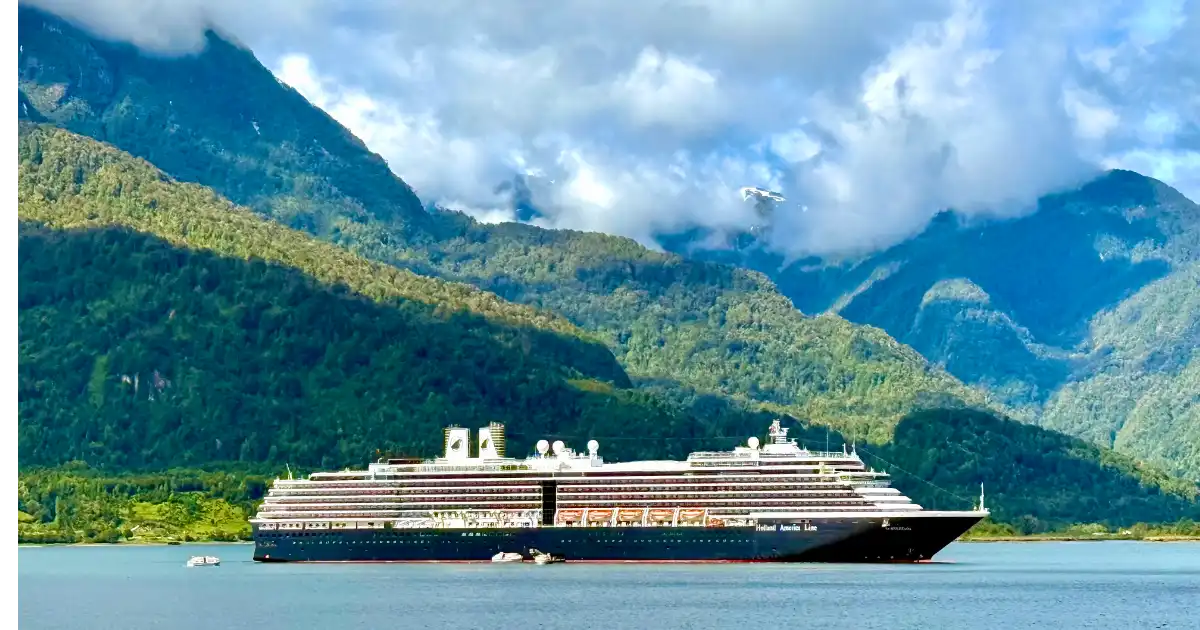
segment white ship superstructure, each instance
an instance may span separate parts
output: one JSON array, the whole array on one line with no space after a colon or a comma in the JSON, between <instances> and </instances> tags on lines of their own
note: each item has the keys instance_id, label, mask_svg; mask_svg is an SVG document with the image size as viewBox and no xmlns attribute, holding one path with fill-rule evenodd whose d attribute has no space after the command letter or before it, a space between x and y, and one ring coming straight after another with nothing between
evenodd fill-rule
<instances>
[{"instance_id":1,"label":"white ship superstructure","mask_svg":"<svg viewBox=\"0 0 1200 630\"><path fill-rule=\"evenodd\" d=\"M368 465L368 469L313 473L307 479L277 479L251 522L260 530L433 529L648 527L743 527L783 517L802 526L823 518L870 517L902 517L931 514L889 485L886 473L870 470L852 448L833 452L809 451L787 437L788 430L775 420L764 445L756 437L730 451L691 453L685 461L603 462L596 440L589 441L587 453L577 453L562 442L538 441L535 455L522 459L505 457L504 426L495 423L479 430L475 448L470 448L470 429L458 427L446 428L444 455L433 460L389 459Z\"/></svg>"}]
</instances>

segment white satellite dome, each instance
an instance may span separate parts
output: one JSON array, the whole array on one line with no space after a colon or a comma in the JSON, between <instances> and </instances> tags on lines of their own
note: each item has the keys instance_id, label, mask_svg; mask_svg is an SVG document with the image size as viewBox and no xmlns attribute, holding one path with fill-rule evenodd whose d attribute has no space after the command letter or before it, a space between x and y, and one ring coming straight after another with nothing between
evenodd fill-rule
<instances>
[{"instance_id":1,"label":"white satellite dome","mask_svg":"<svg viewBox=\"0 0 1200 630\"><path fill-rule=\"evenodd\" d=\"M594 454L598 451L599 443L593 439L588 442L587 446L590 453Z\"/></svg>"},{"instance_id":2,"label":"white satellite dome","mask_svg":"<svg viewBox=\"0 0 1200 630\"><path fill-rule=\"evenodd\" d=\"M561 440L556 440L553 444L553 449L554 453L559 454L563 453L565 446L564 442Z\"/></svg>"},{"instance_id":3,"label":"white satellite dome","mask_svg":"<svg viewBox=\"0 0 1200 630\"><path fill-rule=\"evenodd\" d=\"M549 444L546 440L542 439L537 442L535 447L538 453L543 455L547 452L549 448Z\"/></svg>"},{"instance_id":4,"label":"white satellite dome","mask_svg":"<svg viewBox=\"0 0 1200 630\"><path fill-rule=\"evenodd\" d=\"M756 436L751 436L748 440L747 445L748 443L749 448L753 449L757 449L760 443L759 438L755 437Z\"/></svg>"}]
</instances>

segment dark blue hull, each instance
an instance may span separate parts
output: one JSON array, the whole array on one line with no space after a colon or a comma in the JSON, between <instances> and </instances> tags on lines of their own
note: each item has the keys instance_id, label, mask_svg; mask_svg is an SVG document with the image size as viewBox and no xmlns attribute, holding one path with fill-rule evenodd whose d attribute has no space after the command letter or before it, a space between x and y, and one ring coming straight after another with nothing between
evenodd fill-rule
<instances>
[{"instance_id":1,"label":"dark blue hull","mask_svg":"<svg viewBox=\"0 0 1200 630\"><path fill-rule=\"evenodd\" d=\"M268 562L350 562L487 561L498 552L517 552L527 556L530 547L564 557L567 561L792 562L911 562L928 560L981 519L977 515L935 517L828 519L799 524L761 524L756 527L557 527L495 529L407 529L275 531L255 529L254 560Z\"/></svg>"}]
</instances>

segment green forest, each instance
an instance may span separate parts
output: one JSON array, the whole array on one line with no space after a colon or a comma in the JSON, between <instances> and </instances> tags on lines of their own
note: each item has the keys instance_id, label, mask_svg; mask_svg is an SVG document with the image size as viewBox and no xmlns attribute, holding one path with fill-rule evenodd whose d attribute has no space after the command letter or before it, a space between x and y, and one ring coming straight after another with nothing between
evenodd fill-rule
<instances>
[{"instance_id":1,"label":"green forest","mask_svg":"<svg viewBox=\"0 0 1200 630\"><path fill-rule=\"evenodd\" d=\"M209 472L193 470L173 470L163 473L104 476L78 462L53 469L23 471L18 481L19 509L18 533L19 543L76 543L231 541L248 539L251 532L248 521L273 478L248 471Z\"/></svg>"},{"instance_id":2,"label":"green forest","mask_svg":"<svg viewBox=\"0 0 1200 630\"><path fill-rule=\"evenodd\" d=\"M159 518L143 504L157 501L146 484L96 479L157 479L158 471L181 467L231 471L357 467L382 452L435 455L442 426L454 422L476 427L496 419L509 425L511 452L522 455L540 437L561 437L577 444L598 437L608 458L679 457L701 448L728 448L760 432L782 409L748 407L744 401L681 386L672 380L630 386L611 354L555 319L497 301L493 319L464 308L440 310L412 286L385 283L377 265L246 212L193 185L175 183L145 163L88 139L61 130L27 125L21 128L20 427L23 540L88 540ZM1146 519L1167 523L1197 513L1196 487L1085 442L978 411L950 408L905 414L885 444L859 443L859 454L872 466L892 472L901 488L924 506L968 508L985 482L996 520L1039 533L1082 521L1122 526ZM195 537L231 531L212 525L249 508L256 496L230 490L240 472L222 482L170 491L192 520L158 528ZM837 448L851 440L841 433L790 418L796 437L808 446ZM279 263L282 251L309 252L298 268ZM425 291L444 291L439 280L423 280ZM316 279L335 276L345 281L333 284ZM79 488L56 492L55 483Z\"/></svg>"},{"instance_id":3,"label":"green forest","mask_svg":"<svg viewBox=\"0 0 1200 630\"><path fill-rule=\"evenodd\" d=\"M1182 519L1173 523L1136 523L1127 527L1114 527L1096 523L1081 523L1043 532L1024 532L1009 524L999 523L989 520L982 521L964 535L961 540L972 541L1043 540L1069 540L1073 541L1096 540L1156 540L1167 541L1200 539L1200 521Z\"/></svg>"},{"instance_id":4,"label":"green forest","mask_svg":"<svg viewBox=\"0 0 1200 630\"><path fill-rule=\"evenodd\" d=\"M703 259L750 267L767 273L799 309L812 313L835 313L853 322L880 327L966 383L986 391L1022 419L1116 449L1193 479L1200 479L1200 273L1200 207L1160 181L1128 171L1111 171L1078 188L1043 199L1036 212L1008 220L982 223L949 212L937 217L922 235L866 257L826 264L816 260L785 266L783 256L758 249L697 251L695 234L669 245Z\"/></svg>"},{"instance_id":5,"label":"green forest","mask_svg":"<svg viewBox=\"0 0 1200 630\"><path fill-rule=\"evenodd\" d=\"M702 424L659 403L650 393L628 389L628 379L606 347L572 334L570 325L468 288L384 268L237 209L197 187L170 182L145 163L67 131L22 126L20 189L20 465L52 465L76 459L123 469L144 470L221 461L321 464L326 467L360 464L374 450L427 450L440 441L445 424L503 421L518 432L513 445L524 445L519 433L589 430L617 436L642 423L647 435L671 435L679 424ZM455 300L498 316L490 319L455 304ZM638 445L616 446L633 456Z\"/></svg>"}]
</instances>

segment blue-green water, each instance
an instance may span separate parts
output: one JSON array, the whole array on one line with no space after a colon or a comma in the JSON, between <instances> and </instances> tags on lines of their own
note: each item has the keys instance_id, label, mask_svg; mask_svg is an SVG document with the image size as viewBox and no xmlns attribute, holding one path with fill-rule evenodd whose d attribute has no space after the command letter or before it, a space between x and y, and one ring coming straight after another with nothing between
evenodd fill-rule
<instances>
[{"instance_id":1,"label":"blue-green water","mask_svg":"<svg viewBox=\"0 0 1200 630\"><path fill-rule=\"evenodd\" d=\"M266 565L251 562L249 545L21 548L19 552L19 625L24 630L72 628L136 630L263 629L552 628L572 629L805 628L867 629L940 628L1200 628L1200 543L1070 542L954 544L938 555L939 563L920 565L621 565L565 564L544 566L472 564ZM221 567L184 568L188 556L205 553L222 557Z\"/></svg>"}]
</instances>

